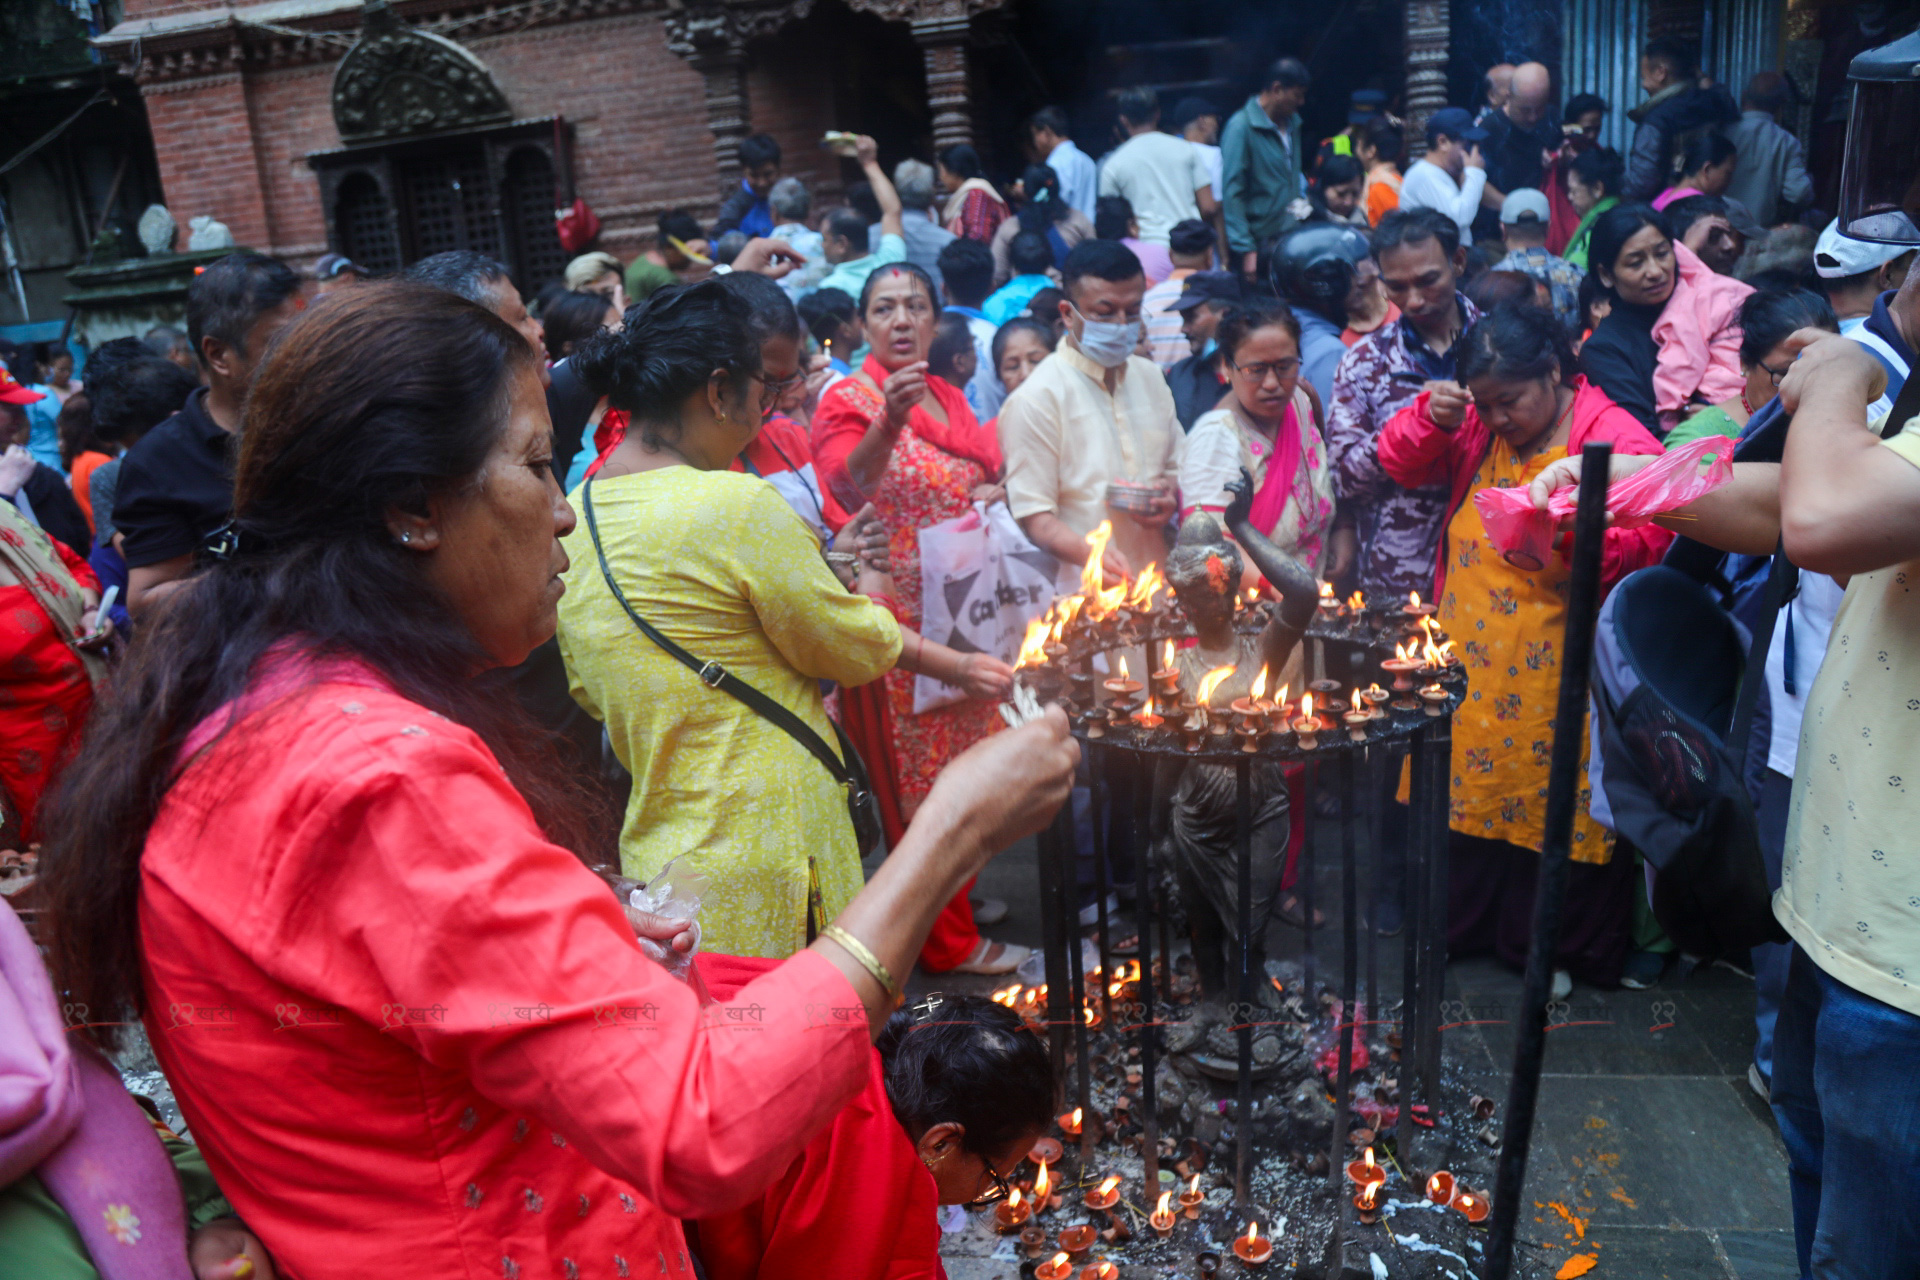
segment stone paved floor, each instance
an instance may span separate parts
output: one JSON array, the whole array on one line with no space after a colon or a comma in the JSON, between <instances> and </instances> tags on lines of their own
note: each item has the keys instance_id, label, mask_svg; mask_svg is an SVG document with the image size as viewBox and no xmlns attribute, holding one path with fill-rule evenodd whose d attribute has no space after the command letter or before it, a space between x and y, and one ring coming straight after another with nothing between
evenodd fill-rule
<instances>
[{"instance_id":1,"label":"stone paved floor","mask_svg":"<svg viewBox=\"0 0 1920 1280\"><path fill-rule=\"evenodd\" d=\"M1599 1258L1593 1280L1794 1280L1795 1270L1784 1151L1768 1110L1745 1081L1752 1037L1752 981L1725 968L1706 968L1644 992L1574 989L1564 1027L1550 1033L1539 1115L1529 1163L1528 1198L1542 1206L1556 1201L1587 1222L1586 1242ZM1512 1038L1504 1022L1519 997L1520 979L1489 960L1456 962L1449 968L1447 1019L1477 1024L1448 1032L1449 1054L1484 1085L1479 1091L1504 1102ZM975 895L1003 898L1010 904L1009 920L986 931L997 938L1036 946L1040 937L1033 844L1030 840L999 856L981 876ZM1016 1280L1019 1264L990 1256L991 1238L969 1231L949 1238L947 1265L953 1280ZM1523 1235L1564 1249L1570 1232L1560 1216L1544 1207L1522 1217ZM910 990L988 990L1008 980L915 974ZM1397 989L1398 943L1382 943L1382 995ZM1269 934L1270 955L1298 955L1300 933L1275 927ZM1336 900L1337 878L1325 857L1317 880L1322 903ZM1316 936L1316 950L1338 962L1338 922Z\"/></svg>"}]
</instances>

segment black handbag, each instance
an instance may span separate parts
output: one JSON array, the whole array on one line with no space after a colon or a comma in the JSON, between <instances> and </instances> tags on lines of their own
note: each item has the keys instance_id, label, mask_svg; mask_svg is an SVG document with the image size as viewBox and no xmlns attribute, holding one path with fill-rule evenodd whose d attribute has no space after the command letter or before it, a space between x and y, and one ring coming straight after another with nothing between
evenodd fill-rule
<instances>
[{"instance_id":1,"label":"black handbag","mask_svg":"<svg viewBox=\"0 0 1920 1280\"><path fill-rule=\"evenodd\" d=\"M725 692L783 730L810 752L847 793L848 812L862 859L879 846L883 832L880 811L866 765L842 728L832 721L840 750L838 755L798 716L734 675L716 661L703 662L658 631L635 611L613 577L598 532L589 479L581 490L582 505L604 582L641 632L672 657L691 670L705 686Z\"/></svg>"}]
</instances>

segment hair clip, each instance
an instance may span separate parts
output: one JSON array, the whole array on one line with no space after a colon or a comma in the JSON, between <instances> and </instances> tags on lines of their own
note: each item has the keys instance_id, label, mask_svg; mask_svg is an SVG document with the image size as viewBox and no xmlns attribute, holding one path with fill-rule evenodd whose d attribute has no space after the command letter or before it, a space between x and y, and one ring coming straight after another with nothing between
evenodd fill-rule
<instances>
[{"instance_id":1,"label":"hair clip","mask_svg":"<svg viewBox=\"0 0 1920 1280\"><path fill-rule=\"evenodd\" d=\"M930 994L925 998L917 1002L912 1006L915 1023L924 1023L930 1020L934 1014L945 1002L944 998L941 993L936 992Z\"/></svg>"}]
</instances>

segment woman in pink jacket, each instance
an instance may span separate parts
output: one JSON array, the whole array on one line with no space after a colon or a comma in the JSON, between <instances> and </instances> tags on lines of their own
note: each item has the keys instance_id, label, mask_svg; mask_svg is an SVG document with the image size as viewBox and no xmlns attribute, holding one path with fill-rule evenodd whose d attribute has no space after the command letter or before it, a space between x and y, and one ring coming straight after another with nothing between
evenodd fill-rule
<instances>
[{"instance_id":1,"label":"woman in pink jacket","mask_svg":"<svg viewBox=\"0 0 1920 1280\"><path fill-rule=\"evenodd\" d=\"M1589 264L1612 307L1581 348L1580 361L1587 378L1659 438L1692 412L1735 395L1745 383L1740 360L1739 307L1753 289L1743 282L1717 274L1674 237L1665 215L1642 204L1612 208L1597 221L1590 236Z\"/></svg>"},{"instance_id":2,"label":"woman in pink jacket","mask_svg":"<svg viewBox=\"0 0 1920 1280\"><path fill-rule=\"evenodd\" d=\"M1601 390L1575 374L1563 329L1546 309L1502 308L1480 320L1462 339L1457 369L1462 384L1436 383L1388 422L1376 442L1382 468L1406 488L1448 485L1451 495L1434 588L1439 623L1458 645L1471 684L1453 723L1449 945L1455 955L1491 952L1515 968L1525 966L1553 737L1569 560L1556 550L1537 569L1508 564L1489 540L1471 494L1487 487L1524 487L1552 462L1599 441L1622 453L1659 454L1660 443ZM1568 917L1556 959L1555 991L1563 996L1574 974L1596 985L1615 985L1628 952L1633 898L1632 859L1612 857L1611 836L1590 817L1584 788L1574 830ZM1605 586L1659 558L1672 535L1648 526L1606 531L1603 572Z\"/></svg>"}]
</instances>

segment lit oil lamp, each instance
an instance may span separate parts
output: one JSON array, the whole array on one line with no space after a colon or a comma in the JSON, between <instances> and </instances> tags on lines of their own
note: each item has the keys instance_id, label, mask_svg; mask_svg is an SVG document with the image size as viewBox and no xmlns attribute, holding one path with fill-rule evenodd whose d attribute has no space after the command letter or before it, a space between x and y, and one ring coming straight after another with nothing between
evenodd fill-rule
<instances>
[{"instance_id":1,"label":"lit oil lamp","mask_svg":"<svg viewBox=\"0 0 1920 1280\"><path fill-rule=\"evenodd\" d=\"M1275 734L1284 734L1290 731L1294 709L1289 704L1290 685L1282 684L1275 697L1269 704L1268 718L1270 731Z\"/></svg>"},{"instance_id":2,"label":"lit oil lamp","mask_svg":"<svg viewBox=\"0 0 1920 1280\"><path fill-rule=\"evenodd\" d=\"M1324 617L1329 618L1336 616L1340 607L1340 602L1334 593L1332 582L1322 581L1319 587L1318 607Z\"/></svg>"},{"instance_id":3,"label":"lit oil lamp","mask_svg":"<svg viewBox=\"0 0 1920 1280\"><path fill-rule=\"evenodd\" d=\"M1141 710L1133 715L1132 722L1135 728L1148 732L1158 729L1165 724L1165 717L1156 714L1154 696L1149 696L1145 701Z\"/></svg>"},{"instance_id":4,"label":"lit oil lamp","mask_svg":"<svg viewBox=\"0 0 1920 1280\"><path fill-rule=\"evenodd\" d=\"M1365 1150L1363 1160L1350 1162L1347 1166L1348 1178L1357 1186L1364 1186L1370 1183L1384 1183L1387 1176L1385 1169L1376 1162L1373 1149L1370 1145Z\"/></svg>"},{"instance_id":5,"label":"lit oil lamp","mask_svg":"<svg viewBox=\"0 0 1920 1280\"><path fill-rule=\"evenodd\" d=\"M1383 1184L1379 1182L1367 1182L1352 1199L1361 1224L1371 1225L1380 1221L1382 1201L1381 1195Z\"/></svg>"},{"instance_id":6,"label":"lit oil lamp","mask_svg":"<svg viewBox=\"0 0 1920 1280\"><path fill-rule=\"evenodd\" d=\"M1179 1194L1179 1203L1186 1217L1191 1220L1197 1220L1201 1209L1205 1202L1205 1194L1200 1188L1200 1175L1194 1174L1188 1188Z\"/></svg>"},{"instance_id":7,"label":"lit oil lamp","mask_svg":"<svg viewBox=\"0 0 1920 1280\"><path fill-rule=\"evenodd\" d=\"M1117 1204L1120 1198L1119 1185L1122 1179L1120 1175L1114 1174L1105 1178L1094 1188L1086 1192L1083 1197L1083 1202L1088 1209L1098 1211L1108 1210Z\"/></svg>"},{"instance_id":8,"label":"lit oil lamp","mask_svg":"<svg viewBox=\"0 0 1920 1280\"><path fill-rule=\"evenodd\" d=\"M1401 693L1411 692L1415 688L1410 675L1420 665L1417 659L1411 656L1405 644L1395 644L1395 657L1381 661L1381 667L1393 677L1392 687L1394 692Z\"/></svg>"},{"instance_id":9,"label":"lit oil lamp","mask_svg":"<svg viewBox=\"0 0 1920 1280\"><path fill-rule=\"evenodd\" d=\"M1032 1204L1023 1195L1022 1191L1016 1187L1009 1194L1007 1199L996 1205L994 1214L996 1229L1003 1234L1016 1232L1023 1228L1032 1215Z\"/></svg>"},{"instance_id":10,"label":"lit oil lamp","mask_svg":"<svg viewBox=\"0 0 1920 1280\"><path fill-rule=\"evenodd\" d=\"M1357 590L1347 599L1345 607L1349 614L1357 617L1364 614L1366 610L1366 602L1363 592Z\"/></svg>"},{"instance_id":11,"label":"lit oil lamp","mask_svg":"<svg viewBox=\"0 0 1920 1280\"><path fill-rule=\"evenodd\" d=\"M1314 713L1314 698L1311 692L1303 694L1300 704L1300 716L1292 722L1299 749L1309 751L1317 749L1317 736L1321 727L1320 722Z\"/></svg>"},{"instance_id":12,"label":"lit oil lamp","mask_svg":"<svg viewBox=\"0 0 1920 1280\"><path fill-rule=\"evenodd\" d=\"M1039 1165L1039 1171L1034 1182L1032 1195L1035 1214L1046 1212L1060 1203L1060 1197L1054 1192L1049 1163L1043 1160Z\"/></svg>"},{"instance_id":13,"label":"lit oil lamp","mask_svg":"<svg viewBox=\"0 0 1920 1280\"><path fill-rule=\"evenodd\" d=\"M1444 1206L1451 1204L1456 1188L1456 1181L1453 1174L1446 1170L1439 1170L1429 1177L1426 1186L1426 1193L1429 1200L1433 1203Z\"/></svg>"},{"instance_id":14,"label":"lit oil lamp","mask_svg":"<svg viewBox=\"0 0 1920 1280\"><path fill-rule=\"evenodd\" d=\"M1263 665L1251 686L1248 696L1234 700L1231 704L1231 711L1240 718L1240 727L1247 727L1257 720L1264 721L1272 709L1272 704L1264 698L1268 677L1268 668Z\"/></svg>"},{"instance_id":15,"label":"lit oil lamp","mask_svg":"<svg viewBox=\"0 0 1920 1280\"><path fill-rule=\"evenodd\" d=\"M1452 1206L1464 1215L1470 1223L1478 1224L1484 1221L1490 1214L1490 1204L1485 1198L1463 1191L1453 1199Z\"/></svg>"},{"instance_id":16,"label":"lit oil lamp","mask_svg":"<svg viewBox=\"0 0 1920 1280\"><path fill-rule=\"evenodd\" d=\"M1065 1280L1073 1273L1073 1265L1068 1254L1062 1251L1048 1261L1040 1264L1035 1271L1036 1280Z\"/></svg>"},{"instance_id":17,"label":"lit oil lamp","mask_svg":"<svg viewBox=\"0 0 1920 1280\"><path fill-rule=\"evenodd\" d=\"M1437 611L1437 607L1431 603L1422 601L1417 592L1409 592L1409 602L1401 608L1402 614L1410 621L1433 616Z\"/></svg>"},{"instance_id":18,"label":"lit oil lamp","mask_svg":"<svg viewBox=\"0 0 1920 1280\"><path fill-rule=\"evenodd\" d=\"M1063 1229L1058 1235L1059 1247L1077 1262L1091 1249L1097 1238L1097 1227L1091 1223L1085 1223Z\"/></svg>"},{"instance_id":19,"label":"lit oil lamp","mask_svg":"<svg viewBox=\"0 0 1920 1280\"><path fill-rule=\"evenodd\" d=\"M1424 713L1430 717L1439 717L1444 713L1446 704L1451 696L1439 683L1432 683L1421 688L1418 693L1424 704Z\"/></svg>"},{"instance_id":20,"label":"lit oil lamp","mask_svg":"<svg viewBox=\"0 0 1920 1280\"><path fill-rule=\"evenodd\" d=\"M1371 717L1376 720L1388 718L1384 707L1391 695L1377 683L1373 683L1361 695L1368 705Z\"/></svg>"},{"instance_id":21,"label":"lit oil lamp","mask_svg":"<svg viewBox=\"0 0 1920 1280\"><path fill-rule=\"evenodd\" d=\"M1257 1222L1249 1221L1245 1234L1235 1238L1232 1244L1233 1251L1242 1264L1250 1268L1263 1267L1272 1256L1274 1247L1271 1241L1259 1236Z\"/></svg>"},{"instance_id":22,"label":"lit oil lamp","mask_svg":"<svg viewBox=\"0 0 1920 1280\"><path fill-rule=\"evenodd\" d=\"M1170 1207L1170 1202L1173 1195L1171 1191L1161 1192L1156 1208L1149 1216L1149 1224L1160 1238L1166 1238L1171 1234L1176 1222L1176 1216Z\"/></svg>"},{"instance_id":23,"label":"lit oil lamp","mask_svg":"<svg viewBox=\"0 0 1920 1280\"><path fill-rule=\"evenodd\" d=\"M1083 1019L1089 1029L1098 1028L1102 1023L1103 1019L1097 1007L1090 999L1083 1009Z\"/></svg>"},{"instance_id":24,"label":"lit oil lamp","mask_svg":"<svg viewBox=\"0 0 1920 1280\"><path fill-rule=\"evenodd\" d=\"M1357 688L1351 692L1351 709L1344 714L1343 719L1348 728L1348 734L1351 741L1358 743L1366 741L1366 727L1373 718L1372 712L1364 706L1361 692Z\"/></svg>"},{"instance_id":25,"label":"lit oil lamp","mask_svg":"<svg viewBox=\"0 0 1920 1280\"><path fill-rule=\"evenodd\" d=\"M1102 1259L1083 1268L1079 1274L1079 1280L1118 1280L1119 1271L1111 1261Z\"/></svg>"},{"instance_id":26,"label":"lit oil lamp","mask_svg":"<svg viewBox=\"0 0 1920 1280\"><path fill-rule=\"evenodd\" d=\"M1215 707L1212 700L1217 687L1238 669L1232 665L1213 669L1202 679L1198 695L1198 704L1206 713L1209 736L1224 738L1230 730L1231 710Z\"/></svg>"},{"instance_id":27,"label":"lit oil lamp","mask_svg":"<svg viewBox=\"0 0 1920 1280\"><path fill-rule=\"evenodd\" d=\"M1179 693L1179 672L1175 662L1176 644L1170 638L1164 645L1160 669L1150 672L1150 679L1155 693L1165 705L1171 705L1177 701Z\"/></svg>"},{"instance_id":28,"label":"lit oil lamp","mask_svg":"<svg viewBox=\"0 0 1920 1280\"><path fill-rule=\"evenodd\" d=\"M1118 675L1103 682L1103 686L1112 697L1110 705L1114 724L1118 725L1125 722L1131 710L1133 696L1141 691L1143 687L1140 682L1130 679L1126 659L1123 654L1118 661Z\"/></svg>"},{"instance_id":29,"label":"lit oil lamp","mask_svg":"<svg viewBox=\"0 0 1920 1280\"><path fill-rule=\"evenodd\" d=\"M1184 750L1190 753L1198 753L1203 745L1207 729L1206 715L1197 707L1185 715L1179 726L1181 744Z\"/></svg>"},{"instance_id":30,"label":"lit oil lamp","mask_svg":"<svg viewBox=\"0 0 1920 1280\"><path fill-rule=\"evenodd\" d=\"M1077 1137L1081 1133L1084 1117L1083 1108L1077 1107L1073 1111L1056 1118L1057 1122L1064 1133L1070 1137Z\"/></svg>"},{"instance_id":31,"label":"lit oil lamp","mask_svg":"<svg viewBox=\"0 0 1920 1280\"><path fill-rule=\"evenodd\" d=\"M1037 1165L1043 1166L1059 1160L1063 1153L1062 1143L1051 1137L1040 1137L1029 1151L1029 1159Z\"/></svg>"}]
</instances>

